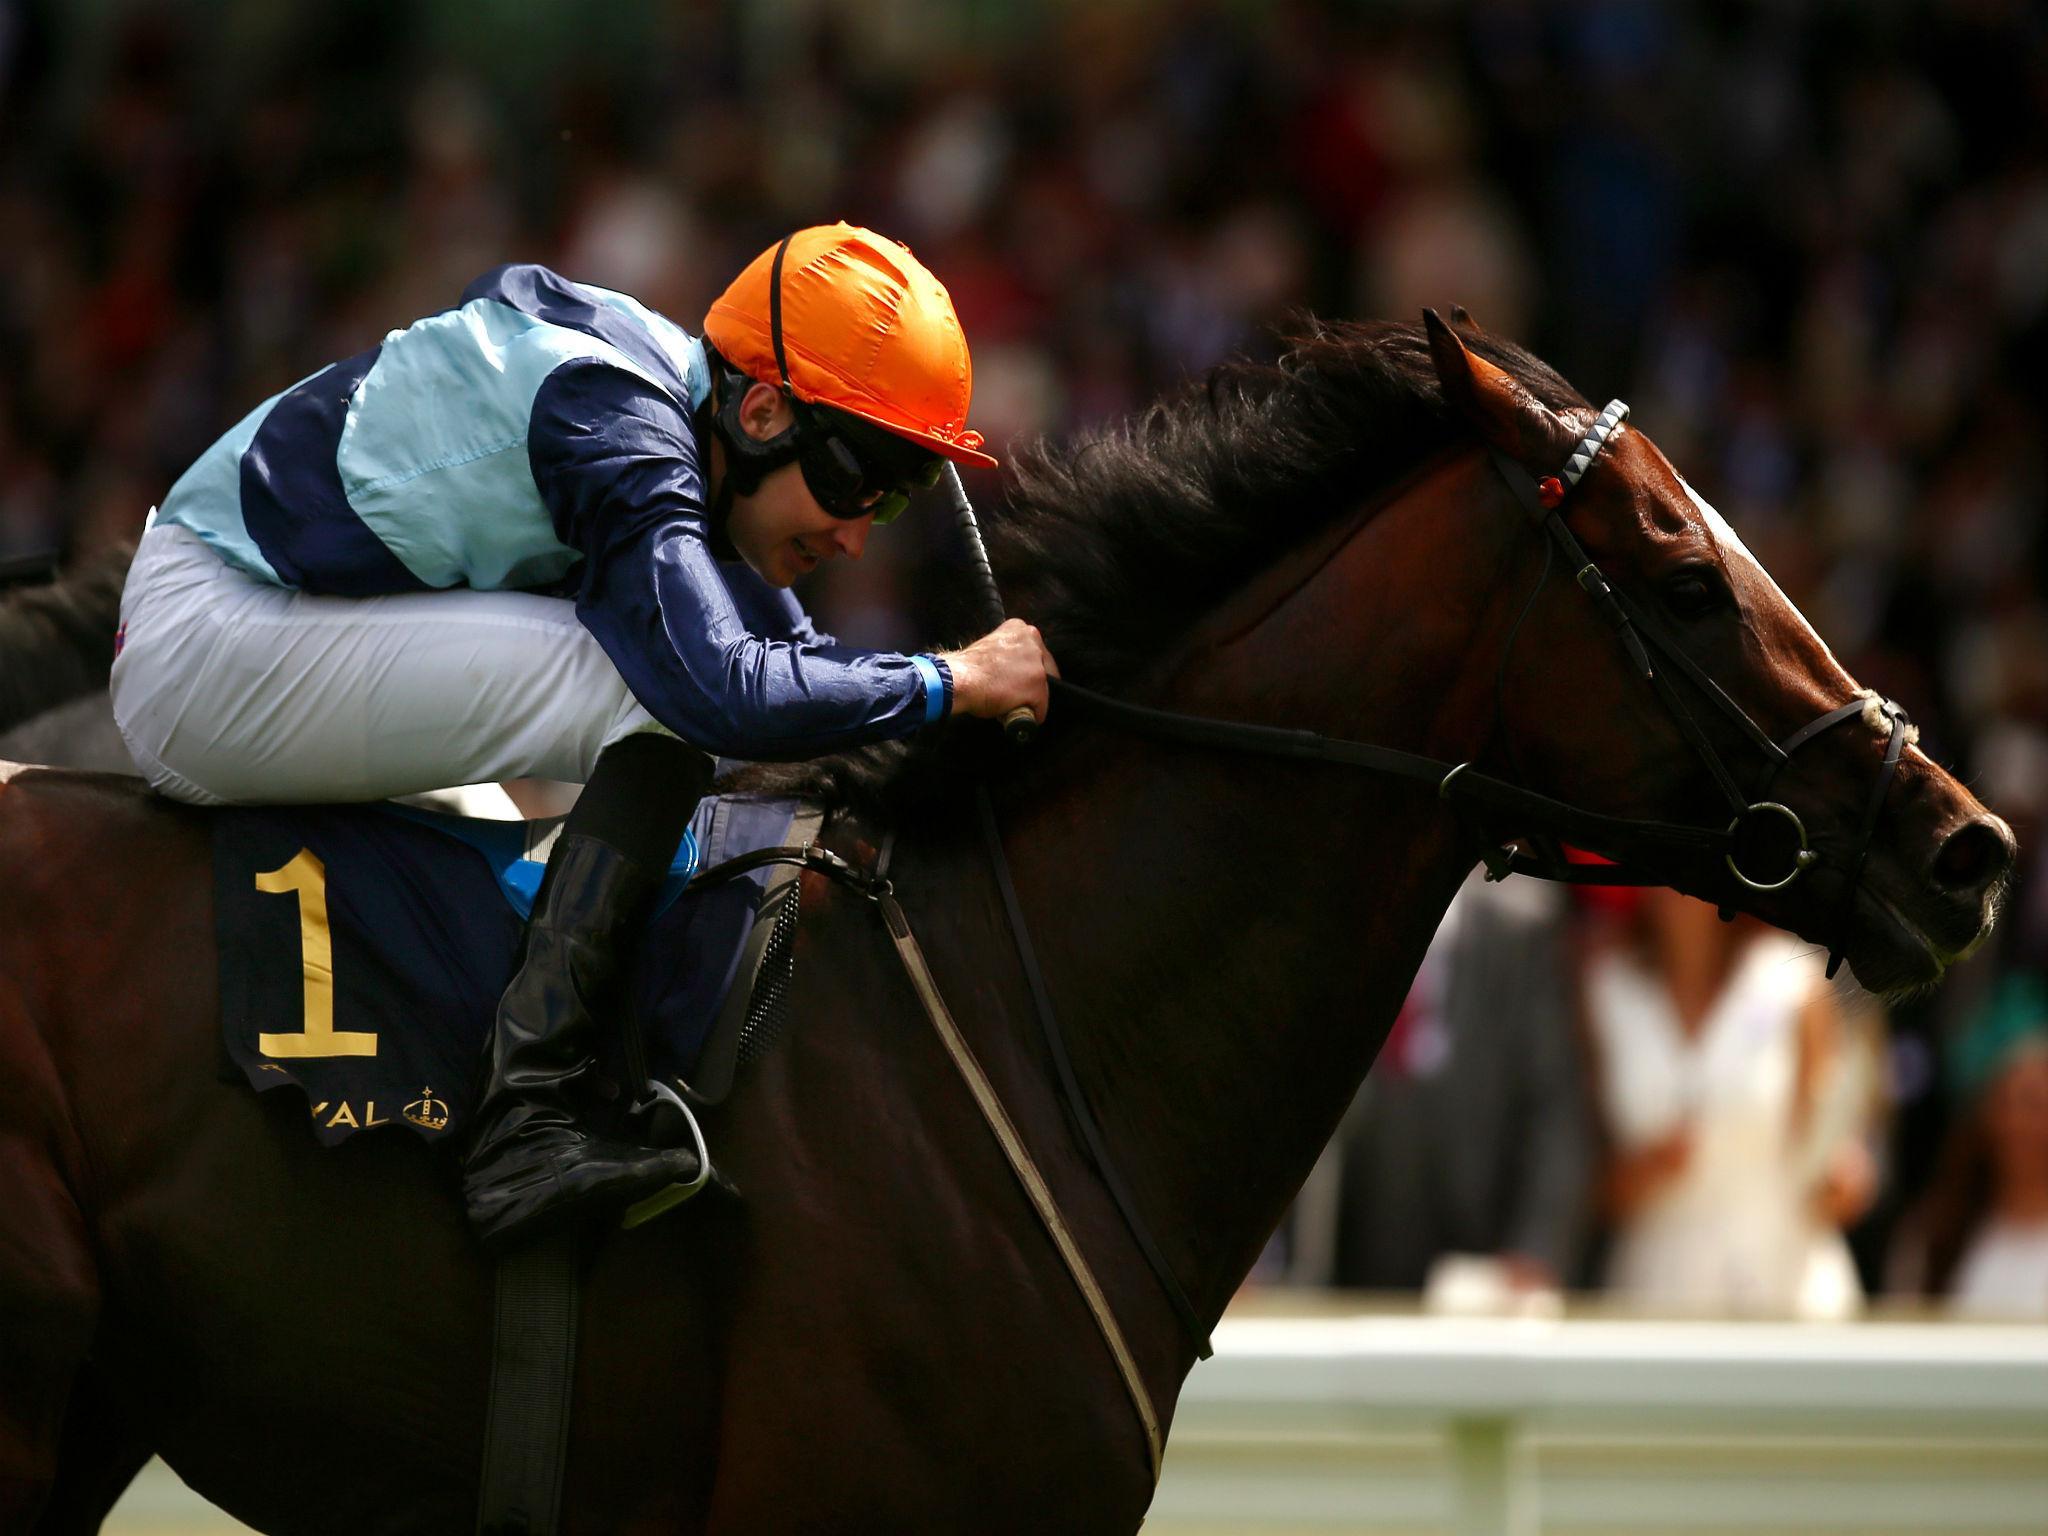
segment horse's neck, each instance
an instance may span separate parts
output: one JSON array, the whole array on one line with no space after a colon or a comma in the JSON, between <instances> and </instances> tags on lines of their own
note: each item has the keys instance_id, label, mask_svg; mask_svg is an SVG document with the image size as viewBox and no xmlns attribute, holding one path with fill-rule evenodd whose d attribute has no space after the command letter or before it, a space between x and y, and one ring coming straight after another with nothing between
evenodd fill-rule
<instances>
[{"instance_id":1,"label":"horse's neck","mask_svg":"<svg viewBox=\"0 0 2048 1536\"><path fill-rule=\"evenodd\" d=\"M1427 788L1353 770L1148 743L1098 732L1054 786L1005 808L1007 843L1047 979L1115 1156L1196 1306L1214 1314L1240 1282L1344 1112L1385 1036L1465 866L1455 829ZM1250 622L1228 645L1189 664L1164 702L1208 714L1300 725L1457 757L1477 754L1491 700L1472 659L1501 569L1481 551L1414 561L1418 542L1376 522Z\"/></svg>"}]
</instances>

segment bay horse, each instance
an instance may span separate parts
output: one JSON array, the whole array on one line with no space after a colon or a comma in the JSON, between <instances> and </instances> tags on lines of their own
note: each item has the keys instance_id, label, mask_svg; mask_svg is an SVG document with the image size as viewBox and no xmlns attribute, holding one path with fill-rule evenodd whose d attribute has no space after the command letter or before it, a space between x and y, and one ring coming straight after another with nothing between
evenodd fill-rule
<instances>
[{"instance_id":1,"label":"bay horse","mask_svg":"<svg viewBox=\"0 0 2048 1536\"><path fill-rule=\"evenodd\" d=\"M1819 862L1769 890L1718 843L1616 833L1605 848L1679 887L1841 948L1864 986L1894 994L1928 985L1987 933L2013 852L2011 835L1858 688L1727 527L1637 430L1597 414L1545 364L1458 320L1312 328L1276 365L1237 363L1127 424L1026 455L989 538L1012 608L1040 624L1069 679L1171 712L1342 736L1458 766L1631 823L1720 828L1724 773L1755 786L1767 765L1710 688L1775 742L1832 715L1769 782ZM0 791L0 1529L88 1531L151 1451L235 1517L268 1532L456 1530L474 1522L489 1349L489 1271L466 1229L450 1160L397 1134L317 1148L299 1107L221 1080L206 817L110 779L22 769ZM975 786L989 790L1040 964L1109 1154L1202 1326L1218 1318L1364 1078L1453 891L1491 838L1519 833L1512 804L1476 816L1434 782L1137 733L1060 703L1025 753L963 726L749 782L818 793L835 807L834 845L860 859L894 830L892 880L937 980L1089 1259L1162 1421L1197 1354L1061 1108L977 820ZM867 902L806 875L790 1037L705 1124L744 1201L704 1201L597 1248L587 1283L563 1523L572 1532L1134 1531L1154 1488L1140 1425L1089 1314L925 1019ZM1561 575L1510 470L1556 511L1586 563ZM1615 634L1661 632L1658 674L1697 669L1675 706ZM1559 493L1599 419L1606 437Z\"/></svg>"}]
</instances>

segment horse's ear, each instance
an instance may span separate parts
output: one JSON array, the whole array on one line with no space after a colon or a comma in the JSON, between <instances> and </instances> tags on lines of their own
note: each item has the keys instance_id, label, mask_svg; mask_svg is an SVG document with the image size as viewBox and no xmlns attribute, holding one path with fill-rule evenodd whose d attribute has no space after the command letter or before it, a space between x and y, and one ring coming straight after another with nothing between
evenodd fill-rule
<instances>
[{"instance_id":1,"label":"horse's ear","mask_svg":"<svg viewBox=\"0 0 2048 1536\"><path fill-rule=\"evenodd\" d=\"M1469 349L1433 309L1424 308L1425 327L1435 367L1448 404L1473 425L1489 445L1526 464L1546 464L1569 447L1566 425L1511 375Z\"/></svg>"},{"instance_id":2,"label":"horse's ear","mask_svg":"<svg viewBox=\"0 0 2048 1536\"><path fill-rule=\"evenodd\" d=\"M1453 326L1477 332L1483 329L1479 324L1463 306L1453 304L1451 312L1451 322Z\"/></svg>"}]
</instances>

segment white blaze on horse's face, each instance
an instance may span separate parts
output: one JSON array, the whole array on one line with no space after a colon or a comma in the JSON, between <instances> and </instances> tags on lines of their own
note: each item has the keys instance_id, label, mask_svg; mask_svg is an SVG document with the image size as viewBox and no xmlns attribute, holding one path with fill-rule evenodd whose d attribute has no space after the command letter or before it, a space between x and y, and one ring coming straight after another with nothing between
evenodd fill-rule
<instances>
[{"instance_id":1,"label":"white blaze on horse's face","mask_svg":"<svg viewBox=\"0 0 2048 1536\"><path fill-rule=\"evenodd\" d=\"M1865 721L1879 737L1887 734L1890 726L1881 713L1881 697L1857 684L1802 612L1784 593L1764 566L1751 553L1730 523L1674 468L1674 477L1699 513L1724 561L1741 567L1777 599L1849 692L1868 698ZM1916 727L1908 738L1907 751L1924 763L1932 764L1918 748L1918 732Z\"/></svg>"},{"instance_id":2,"label":"white blaze on horse's face","mask_svg":"<svg viewBox=\"0 0 2048 1536\"><path fill-rule=\"evenodd\" d=\"M1697 492L1683 476L1674 471L1679 484L1700 514L1715 542L1725 558L1746 568L1776 596L1785 609L1791 613L1816 647L1840 670L1832 652L1800 610L1787 598L1766 569L1751 553L1733 528L1721 515L1716 508Z\"/></svg>"}]
</instances>

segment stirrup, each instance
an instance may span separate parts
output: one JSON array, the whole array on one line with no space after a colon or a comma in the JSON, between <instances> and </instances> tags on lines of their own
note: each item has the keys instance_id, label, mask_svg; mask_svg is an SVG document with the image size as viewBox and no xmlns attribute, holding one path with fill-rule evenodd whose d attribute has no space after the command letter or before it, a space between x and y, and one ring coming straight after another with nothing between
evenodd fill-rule
<instances>
[{"instance_id":1,"label":"stirrup","mask_svg":"<svg viewBox=\"0 0 2048 1536\"><path fill-rule=\"evenodd\" d=\"M650 1078L646 1083L647 1095L630 1112L637 1115L664 1104L679 1112L690 1133L699 1162L699 1173L689 1183L669 1185L627 1207L619 1223L621 1230L630 1230L652 1220L701 1192L711 1180L712 1168L707 1146L696 1118L681 1096L659 1079Z\"/></svg>"}]
</instances>

